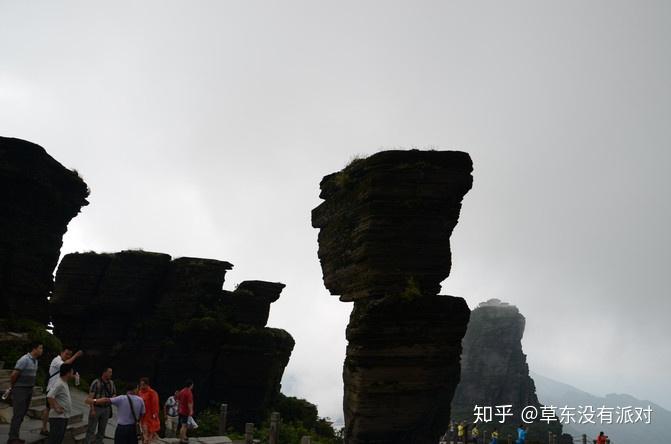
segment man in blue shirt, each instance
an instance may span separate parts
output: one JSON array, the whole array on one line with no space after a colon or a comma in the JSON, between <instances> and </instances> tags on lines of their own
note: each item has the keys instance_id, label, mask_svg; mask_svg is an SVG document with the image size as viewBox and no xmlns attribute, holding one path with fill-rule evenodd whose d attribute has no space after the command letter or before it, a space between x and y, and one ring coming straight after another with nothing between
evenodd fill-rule
<instances>
[{"instance_id":1,"label":"man in blue shirt","mask_svg":"<svg viewBox=\"0 0 671 444\"><path fill-rule=\"evenodd\" d=\"M518 438L517 439L516 444L525 444L527 432L525 426L521 423L519 427L517 430L518 434Z\"/></svg>"},{"instance_id":2,"label":"man in blue shirt","mask_svg":"<svg viewBox=\"0 0 671 444\"><path fill-rule=\"evenodd\" d=\"M10 376L10 381L13 412L9 433L8 444L25 444L25 441L19 438L19 434L21 425L30 405L33 393L33 388L35 384L38 365L38 358L43 354L43 344L40 342L32 342L30 345L30 352L20 358L17 362Z\"/></svg>"}]
</instances>

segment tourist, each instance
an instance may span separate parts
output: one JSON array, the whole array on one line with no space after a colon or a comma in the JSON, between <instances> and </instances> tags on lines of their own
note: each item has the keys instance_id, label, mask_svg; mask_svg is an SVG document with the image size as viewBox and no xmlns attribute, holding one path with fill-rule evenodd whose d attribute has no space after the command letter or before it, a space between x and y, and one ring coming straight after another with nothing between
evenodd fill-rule
<instances>
[{"instance_id":1,"label":"tourist","mask_svg":"<svg viewBox=\"0 0 671 444\"><path fill-rule=\"evenodd\" d=\"M497 428L495 428L492 433L491 438L490 444L498 444L499 433Z\"/></svg>"},{"instance_id":2,"label":"tourist","mask_svg":"<svg viewBox=\"0 0 671 444\"><path fill-rule=\"evenodd\" d=\"M478 428L477 429L477 424L474 423L472 428L471 435L472 437L471 442L475 444L479 444L479 438L480 432Z\"/></svg>"},{"instance_id":3,"label":"tourist","mask_svg":"<svg viewBox=\"0 0 671 444\"><path fill-rule=\"evenodd\" d=\"M96 405L91 404L89 415L85 444L103 444L107 424L112 414L112 410L109 404ZM116 388L112 378L113 371L110 367L105 367L99 379L95 379L90 386L88 399L107 398L114 398L117 394Z\"/></svg>"},{"instance_id":4,"label":"tourist","mask_svg":"<svg viewBox=\"0 0 671 444\"><path fill-rule=\"evenodd\" d=\"M455 421L451 419L448 431L448 442L451 444L454 442L455 436Z\"/></svg>"},{"instance_id":5,"label":"tourist","mask_svg":"<svg viewBox=\"0 0 671 444\"><path fill-rule=\"evenodd\" d=\"M525 444L527 432L525 426L521 423L517 430L518 436L517 441L516 439L516 444Z\"/></svg>"},{"instance_id":6,"label":"tourist","mask_svg":"<svg viewBox=\"0 0 671 444\"><path fill-rule=\"evenodd\" d=\"M598 444L607 444L608 436L603 433L605 432L601 431L598 436L596 442Z\"/></svg>"},{"instance_id":7,"label":"tourist","mask_svg":"<svg viewBox=\"0 0 671 444\"><path fill-rule=\"evenodd\" d=\"M85 402L93 407L91 408L105 407L111 410L111 405L117 406L117 425L114 436L114 444L138 444L138 438L142 439L142 434L138 429L141 420L145 413L145 408L144 401L136 393L136 388L133 384L126 387L126 395L115 396L111 398L107 397L99 398L87 398Z\"/></svg>"},{"instance_id":8,"label":"tourist","mask_svg":"<svg viewBox=\"0 0 671 444\"><path fill-rule=\"evenodd\" d=\"M58 380L60 373L60 368L62 364L68 364L72 365L76 359L83 355L83 351L77 351L73 356L73 351L72 347L64 346L60 354L53 358L50 365L46 390L47 395L51 389ZM47 405L42 415L42 428L40 432L43 435L48 436L48 430L47 426L49 418L49 411L50 407L48 402Z\"/></svg>"},{"instance_id":9,"label":"tourist","mask_svg":"<svg viewBox=\"0 0 671 444\"><path fill-rule=\"evenodd\" d=\"M55 378L47 395L47 402L50 407L48 411L50 432L47 444L61 444L65 436L67 424L72 412L72 402L68 382L75 375L71 364L65 362L59 366L59 376Z\"/></svg>"},{"instance_id":10,"label":"tourist","mask_svg":"<svg viewBox=\"0 0 671 444\"><path fill-rule=\"evenodd\" d=\"M178 408L178 422L180 442L182 444L188 443L187 431L188 427L189 418L193 416L194 410L194 402L192 389L194 384L192 380L188 379L185 383L184 388L180 390L177 396Z\"/></svg>"},{"instance_id":11,"label":"tourist","mask_svg":"<svg viewBox=\"0 0 671 444\"><path fill-rule=\"evenodd\" d=\"M143 399L145 406L145 414L142 419L141 423L143 434L143 443L148 444L155 440L160 429L159 408L159 397L157 392L149 386L149 378L144 377L140 379L138 395Z\"/></svg>"},{"instance_id":12,"label":"tourist","mask_svg":"<svg viewBox=\"0 0 671 444\"><path fill-rule=\"evenodd\" d=\"M464 443L465 432L464 421L462 421L458 423L457 428L457 442L460 443Z\"/></svg>"},{"instance_id":13,"label":"tourist","mask_svg":"<svg viewBox=\"0 0 671 444\"><path fill-rule=\"evenodd\" d=\"M164 413L166 429L166 437L177 437L178 410L178 405L177 398L179 390L174 391L174 395L169 397L164 405Z\"/></svg>"},{"instance_id":14,"label":"tourist","mask_svg":"<svg viewBox=\"0 0 671 444\"><path fill-rule=\"evenodd\" d=\"M29 408L32 399L38 366L38 358L42 355L44 348L42 343L38 341L30 343L28 353L19 358L10 376L10 386L12 399L13 413L10 426L8 444L25 444L25 441L19 438L20 427Z\"/></svg>"}]
</instances>

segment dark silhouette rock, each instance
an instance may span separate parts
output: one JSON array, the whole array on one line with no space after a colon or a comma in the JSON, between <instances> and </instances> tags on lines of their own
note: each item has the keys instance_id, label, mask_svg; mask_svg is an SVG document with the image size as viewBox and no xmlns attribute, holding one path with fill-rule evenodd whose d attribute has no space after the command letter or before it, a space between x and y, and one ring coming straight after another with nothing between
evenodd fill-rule
<instances>
[{"instance_id":1,"label":"dark silhouette rock","mask_svg":"<svg viewBox=\"0 0 671 444\"><path fill-rule=\"evenodd\" d=\"M457 222L463 197L472 185L472 163L467 153L411 150L381 152L364 159L356 159L342 171L324 177L320 185L323 203L312 211L313 227L319 228L319 253L325 286L343 301L355 301L347 330L348 348L343 372L344 386L345 440L349 443L386 443L395 442L422 443L437 442L448 426L450 414L450 402L459 379L461 343L469 318L469 310L462 298L438 295L441 281L449 275L451 259L449 238Z\"/></svg>"},{"instance_id":2,"label":"dark silhouette rock","mask_svg":"<svg viewBox=\"0 0 671 444\"><path fill-rule=\"evenodd\" d=\"M440 284L449 274L451 266L450 236L458 220L462 199L472 186L472 163L467 153L452 151L383 151L364 159L356 159L342 171L324 177L320 185L323 203L313 210L312 217L313 226L320 229L318 254L321 262L325 286L345 302L372 296L399 295L411 286L421 294L434 295L440 291Z\"/></svg>"},{"instance_id":3,"label":"dark silhouette rock","mask_svg":"<svg viewBox=\"0 0 671 444\"><path fill-rule=\"evenodd\" d=\"M78 363L86 374L97 375L104 366L113 366L117 378L132 381L148 375L161 396L165 397L182 385L186 378L194 378L197 408L201 409L214 400L229 403L229 423L240 428L248 421L260 421L266 410L279 394L281 378L294 345L293 339L286 331L266 327L270 303L278 299L284 284L259 281L242 282L234 293L222 290L226 272L233 267L230 263L216 260L184 257L173 260L168 255L141 251L124 251L112 254L78 253L65 255L58 269L54 294L51 304L56 333L63 341L85 350L87 356Z\"/></svg>"},{"instance_id":4,"label":"dark silhouette rock","mask_svg":"<svg viewBox=\"0 0 671 444\"><path fill-rule=\"evenodd\" d=\"M88 187L76 172L67 169L54 159L40 146L20 139L0 137L0 312L11 318L27 318L48 322L48 299L53 287L53 271L58 261L63 236L71 219L78 214L82 206L87 205Z\"/></svg>"},{"instance_id":5,"label":"dark silhouette rock","mask_svg":"<svg viewBox=\"0 0 671 444\"><path fill-rule=\"evenodd\" d=\"M278 299L282 290L285 286L285 284L260 281L244 281L238 285L234 292L224 292L224 303L233 307L230 311L231 321L235 323L257 326L265 326L269 316L270 304Z\"/></svg>"},{"instance_id":6,"label":"dark silhouette rock","mask_svg":"<svg viewBox=\"0 0 671 444\"><path fill-rule=\"evenodd\" d=\"M529 375L529 369L521 343L525 327L525 319L516 306L508 304L497 299L490 299L471 312L471 316L467 331L463 341L463 351L461 359L461 380L458 386L452 403L453 417L457 420L473 421L475 405L492 407L504 405L512 405L511 411L514 416L506 418L505 425L495 424L489 424L490 428L497 426L499 431L512 433L521 422L520 412L525 406L535 406L540 413L541 405L537 396L533 379ZM546 441L549 430L559 436L562 427L557 423L551 424L537 422L529 426L529 439Z\"/></svg>"}]
</instances>

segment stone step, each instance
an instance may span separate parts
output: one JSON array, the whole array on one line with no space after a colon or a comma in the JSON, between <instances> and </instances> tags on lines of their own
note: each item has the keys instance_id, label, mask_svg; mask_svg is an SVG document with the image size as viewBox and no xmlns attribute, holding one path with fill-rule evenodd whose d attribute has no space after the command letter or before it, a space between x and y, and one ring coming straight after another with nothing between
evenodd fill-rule
<instances>
[{"instance_id":1,"label":"stone step","mask_svg":"<svg viewBox=\"0 0 671 444\"><path fill-rule=\"evenodd\" d=\"M32 407L28 409L27 415L29 418L36 419L41 419L42 417L42 413L44 409L47 406L41 406L43 407L36 406L38 407Z\"/></svg>"},{"instance_id":2,"label":"stone step","mask_svg":"<svg viewBox=\"0 0 671 444\"><path fill-rule=\"evenodd\" d=\"M76 412L70 417L68 423L71 424L72 424L85 421L84 420L84 416L83 412Z\"/></svg>"},{"instance_id":3,"label":"stone step","mask_svg":"<svg viewBox=\"0 0 671 444\"><path fill-rule=\"evenodd\" d=\"M194 440L202 444L232 444L232 440L226 436L208 436L210 437L205 437L191 438L189 441Z\"/></svg>"},{"instance_id":4,"label":"stone step","mask_svg":"<svg viewBox=\"0 0 671 444\"><path fill-rule=\"evenodd\" d=\"M38 396L33 396L31 400L30 407L31 408L38 407L42 407L43 409L46 405L46 396L44 395L40 395Z\"/></svg>"},{"instance_id":5,"label":"stone step","mask_svg":"<svg viewBox=\"0 0 671 444\"><path fill-rule=\"evenodd\" d=\"M72 441L76 444L82 444L85 442L86 438L86 431L82 432L84 433L80 433L72 436Z\"/></svg>"},{"instance_id":6,"label":"stone step","mask_svg":"<svg viewBox=\"0 0 671 444\"><path fill-rule=\"evenodd\" d=\"M40 419L41 421L42 416L45 406L40 407L36 407L30 408L27 413L27 416L33 419ZM84 421L84 416L83 412L79 411L75 411L69 419L69 424L73 424L75 423Z\"/></svg>"},{"instance_id":7,"label":"stone step","mask_svg":"<svg viewBox=\"0 0 671 444\"><path fill-rule=\"evenodd\" d=\"M82 434L86 435L87 426L87 422L81 421L75 423L69 422L69 423L66 430L74 436L77 436Z\"/></svg>"}]
</instances>

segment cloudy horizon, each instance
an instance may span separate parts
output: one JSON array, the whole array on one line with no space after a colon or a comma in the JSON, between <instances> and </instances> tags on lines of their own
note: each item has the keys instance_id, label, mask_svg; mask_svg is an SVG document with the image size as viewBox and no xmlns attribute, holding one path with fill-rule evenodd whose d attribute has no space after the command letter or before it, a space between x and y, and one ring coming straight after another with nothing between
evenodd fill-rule
<instances>
[{"instance_id":1,"label":"cloudy horizon","mask_svg":"<svg viewBox=\"0 0 671 444\"><path fill-rule=\"evenodd\" d=\"M224 289L249 278L287 283L280 299L272 305L269 326L287 329L297 342L283 380L283 392L317 403L320 415L342 418L342 365L345 354L345 331L351 306L325 290L317 254L317 231L310 226L310 211L320 203L318 184L323 176L343 168L352 157L397 148L455 149L468 152L474 161L474 187L464 198L460 220L452 236L453 267L442 293L463 297L471 309L493 297L516 305L527 319L523 346L532 371L598 395L624 392L671 409L671 389L666 379L671 360L667 341L671 335L669 285L671 206L670 202L671 130L671 3L662 1L535 2L353 2L165 1L97 3L0 1L0 135L25 139L41 145L65 167L77 169L91 189L90 203L69 225L62 252L141 249L233 262Z\"/></svg>"}]
</instances>

